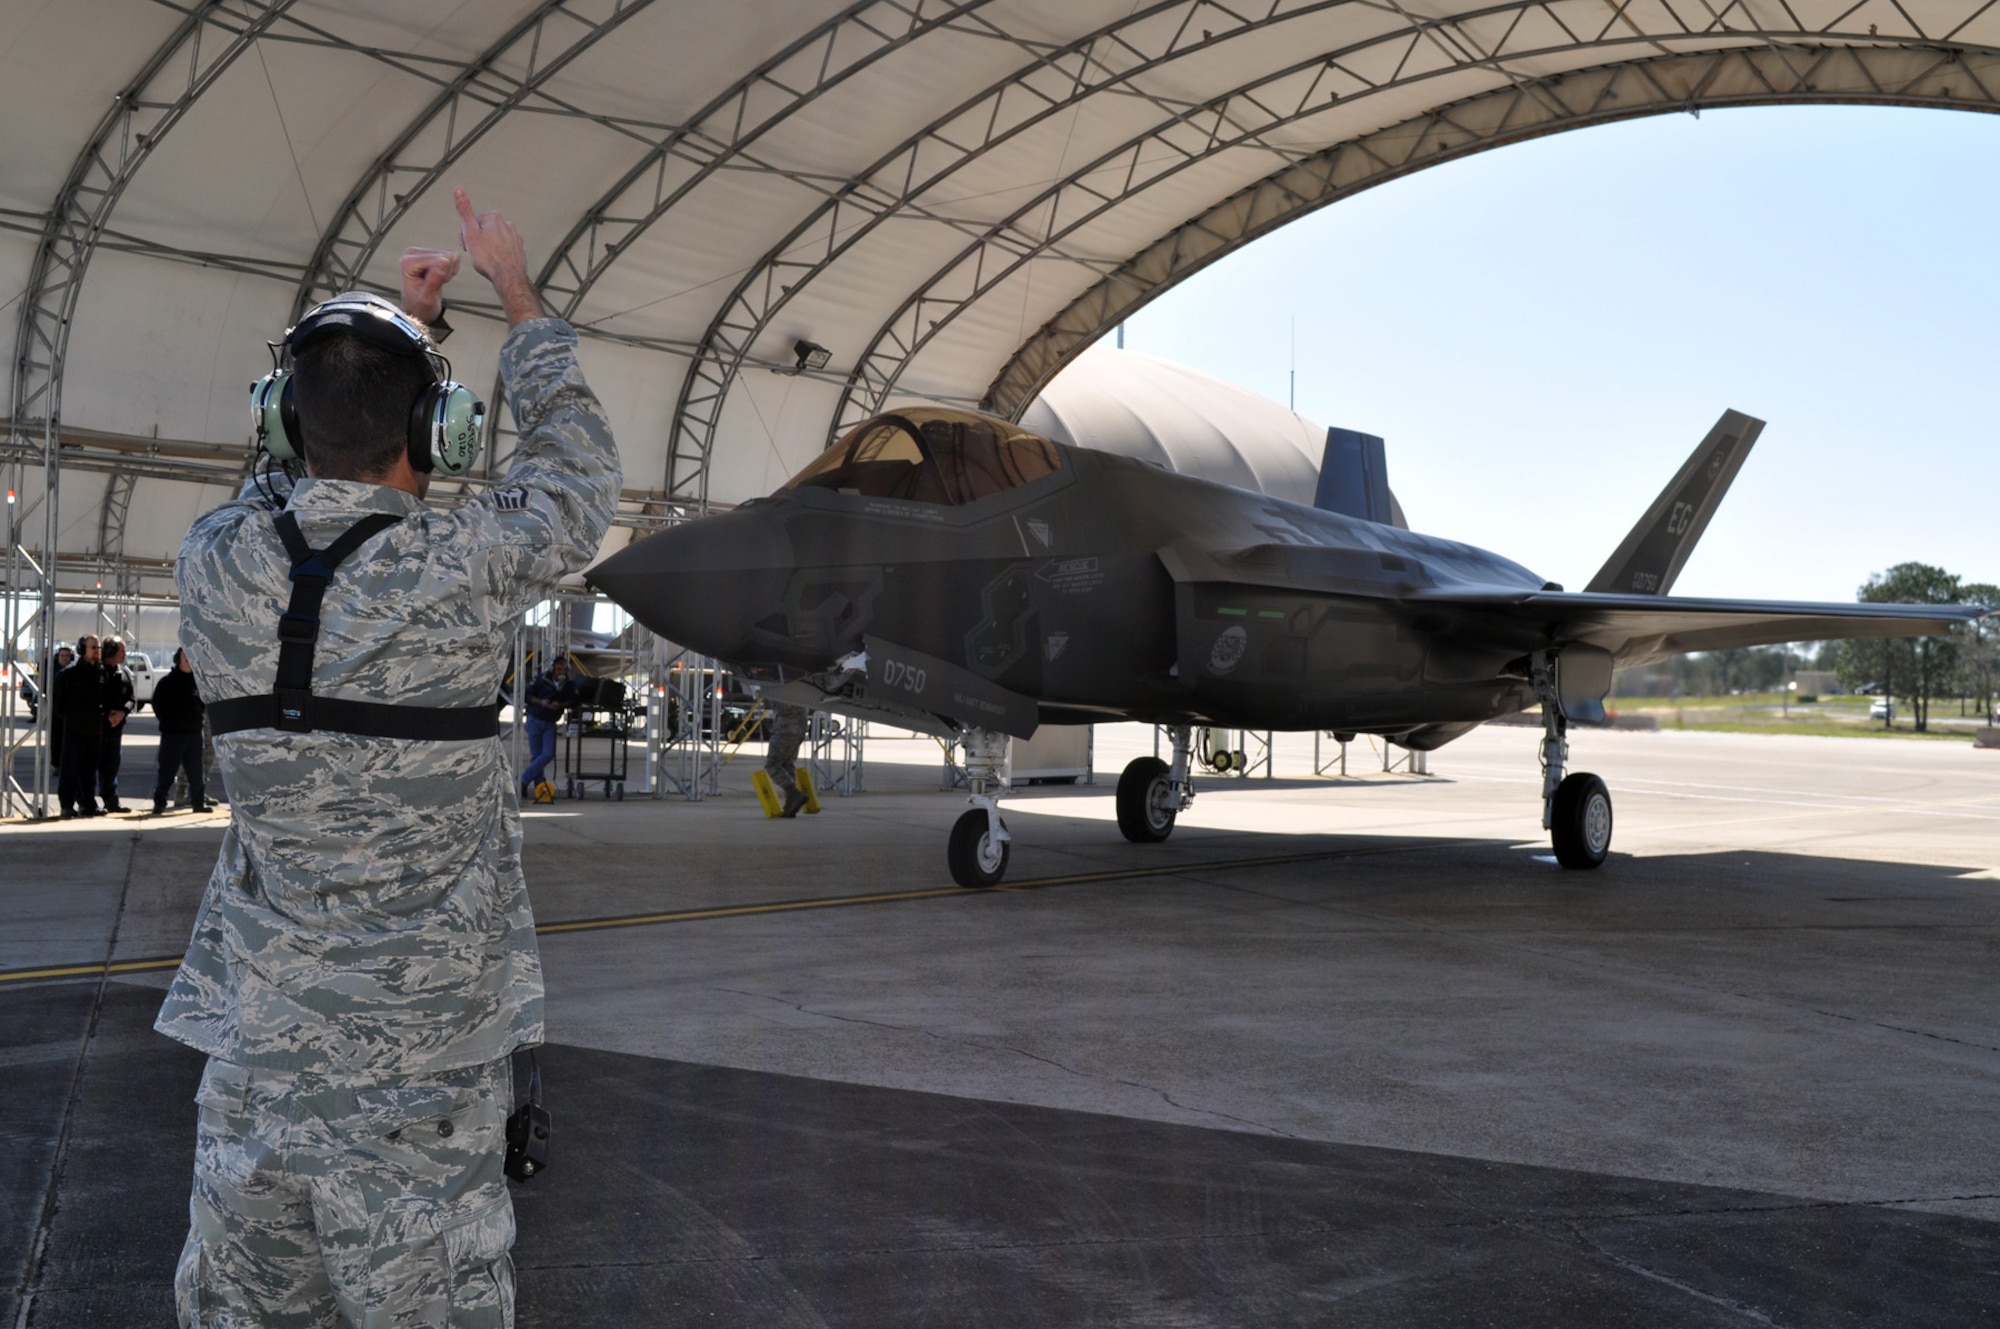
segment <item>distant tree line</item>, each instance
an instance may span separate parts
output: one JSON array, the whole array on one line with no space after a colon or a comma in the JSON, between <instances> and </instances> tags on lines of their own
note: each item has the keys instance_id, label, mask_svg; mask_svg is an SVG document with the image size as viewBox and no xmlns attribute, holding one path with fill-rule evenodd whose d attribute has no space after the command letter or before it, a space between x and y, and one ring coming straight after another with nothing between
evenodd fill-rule
<instances>
[{"instance_id":1,"label":"distant tree line","mask_svg":"<svg viewBox=\"0 0 2000 1329\"><path fill-rule=\"evenodd\" d=\"M1613 696L1712 696L1780 690L1798 669L1833 671L1843 692L1868 691L1905 700L1916 730L1926 731L1933 702L1956 698L1982 715L1991 714L2000 684L2000 617L1957 626L1948 636L1815 642L1709 652L1676 657L1618 674ZM1857 593L1857 601L1868 603L1977 604L2000 608L2000 585L1964 581L1940 568L1910 561L1871 576Z\"/></svg>"}]
</instances>

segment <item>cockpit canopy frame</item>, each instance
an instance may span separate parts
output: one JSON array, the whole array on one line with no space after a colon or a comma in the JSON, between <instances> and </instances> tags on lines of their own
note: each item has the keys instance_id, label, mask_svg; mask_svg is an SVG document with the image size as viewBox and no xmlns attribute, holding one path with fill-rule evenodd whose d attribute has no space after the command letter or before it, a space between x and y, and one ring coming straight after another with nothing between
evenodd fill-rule
<instances>
[{"instance_id":1,"label":"cockpit canopy frame","mask_svg":"<svg viewBox=\"0 0 2000 1329\"><path fill-rule=\"evenodd\" d=\"M1064 466L1061 447L1043 436L1000 419L973 412L935 407L915 407L875 416L854 427L783 486L780 492L816 488L845 494L957 507L1005 494L1060 471Z\"/></svg>"}]
</instances>

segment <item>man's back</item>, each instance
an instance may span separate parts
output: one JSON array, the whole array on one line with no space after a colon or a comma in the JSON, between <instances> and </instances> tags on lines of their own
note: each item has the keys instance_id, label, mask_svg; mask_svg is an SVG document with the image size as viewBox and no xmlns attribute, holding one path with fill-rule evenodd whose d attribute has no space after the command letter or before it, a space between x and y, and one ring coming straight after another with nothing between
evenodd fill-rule
<instances>
[{"instance_id":1,"label":"man's back","mask_svg":"<svg viewBox=\"0 0 2000 1329\"><path fill-rule=\"evenodd\" d=\"M486 1062L540 1036L540 976L519 860L519 825L501 745L492 739L445 741L254 729L219 735L215 748L234 812L188 960L160 1018L161 1030L232 1062L271 1069L418 1072ZM429 512L412 493L360 481L303 480L287 503L308 545L321 550L372 512L402 517L339 564L324 594L312 678L314 696L410 707L469 709L492 706L518 617L593 554L614 512L620 477L607 424L574 363L574 332L552 319L523 324L511 334L501 357L525 440L524 456L496 488L450 513ZM177 565L184 642L209 703L269 693L277 680L280 620L292 595L291 563L270 505L249 497L206 514L190 530Z\"/></svg>"}]
</instances>

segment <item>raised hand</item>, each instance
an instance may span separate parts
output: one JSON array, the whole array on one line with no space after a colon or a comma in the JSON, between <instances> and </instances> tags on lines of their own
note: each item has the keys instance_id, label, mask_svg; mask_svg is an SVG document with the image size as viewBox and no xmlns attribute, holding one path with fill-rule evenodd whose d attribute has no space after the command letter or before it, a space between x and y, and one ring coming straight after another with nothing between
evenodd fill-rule
<instances>
[{"instance_id":1,"label":"raised hand","mask_svg":"<svg viewBox=\"0 0 2000 1329\"><path fill-rule=\"evenodd\" d=\"M436 319L443 310L442 288L456 275L460 261L459 255L452 251L412 246L404 251L401 262L402 306L404 311L420 321L428 323Z\"/></svg>"},{"instance_id":2,"label":"raised hand","mask_svg":"<svg viewBox=\"0 0 2000 1329\"><path fill-rule=\"evenodd\" d=\"M476 270L491 282L511 325L545 315L527 271L525 244L514 224L497 211L475 212L466 189L455 188L454 201L461 220L460 241Z\"/></svg>"}]
</instances>

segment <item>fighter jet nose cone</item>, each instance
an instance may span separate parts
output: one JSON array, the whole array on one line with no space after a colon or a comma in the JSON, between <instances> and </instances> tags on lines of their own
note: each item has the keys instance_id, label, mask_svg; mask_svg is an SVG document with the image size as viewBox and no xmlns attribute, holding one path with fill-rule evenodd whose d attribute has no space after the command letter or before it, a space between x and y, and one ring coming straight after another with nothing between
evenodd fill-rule
<instances>
[{"instance_id":1,"label":"fighter jet nose cone","mask_svg":"<svg viewBox=\"0 0 2000 1329\"><path fill-rule=\"evenodd\" d=\"M782 527L773 515L753 509L705 517L640 539L585 573L585 577L649 629L677 645L737 663L757 662L761 657L753 639L753 625L770 615L782 613L784 590L792 568L792 554Z\"/></svg>"}]
</instances>

